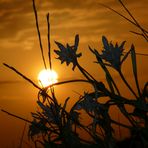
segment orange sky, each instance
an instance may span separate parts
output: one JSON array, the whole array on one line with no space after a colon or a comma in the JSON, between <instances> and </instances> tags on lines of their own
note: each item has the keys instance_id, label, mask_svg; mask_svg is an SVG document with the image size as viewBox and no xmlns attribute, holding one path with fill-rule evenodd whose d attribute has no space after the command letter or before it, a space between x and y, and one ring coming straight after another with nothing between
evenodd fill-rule
<instances>
[{"instance_id":1,"label":"orange sky","mask_svg":"<svg viewBox=\"0 0 148 148\"><path fill-rule=\"evenodd\" d=\"M147 53L147 45L148 45L144 39L129 32L130 31L138 31L135 27L114 13L98 4L99 3L105 4L124 14L125 14L121 6L117 0L58 0L36 0L39 17L40 27L45 51L47 49L46 38L47 29L45 16L48 11L50 13L51 29L51 45L52 49L56 49L54 40L64 43L73 43L74 37L76 34L80 34L80 45L79 50L83 55L80 61L85 68L98 78L103 79L103 72L96 73L95 67L93 66L93 62L95 59L90 53L88 49L88 45L96 48L100 51L102 47L101 40L102 35L106 35L109 40L120 42L126 40L127 42L125 47L128 50L133 42L137 52L143 53ZM43 63L41 58L39 45L35 25L35 20L33 12L31 0L26 0L22 1L18 0L0 0L0 95L0 107L9 111L25 117L30 115L30 111L34 111L37 92L33 87L13 72L6 68L1 64L4 62L13 66L17 69L36 82L37 76L40 70L43 69ZM16 147L16 140L20 135L24 125L24 122L18 120L8 116L0 111L0 147L9 147L14 142ZM138 21L148 30L148 5L147 0L124 0L123 1ZM81 74L77 72L72 72L71 67L67 67L64 65L60 65L60 61L55 60L56 54L52 54L54 68L59 74L59 79L64 80L69 79L80 78ZM141 87L147 79L148 70L147 65L148 61L147 57L141 56L137 56L140 81ZM131 80L131 73L129 76L130 64L124 68L124 72L128 79ZM61 96L68 96L64 94L65 88L61 87L56 89ZM73 90L79 91L79 89L75 87L68 91L73 94ZM116 78L118 78L115 73Z\"/></svg>"}]
</instances>

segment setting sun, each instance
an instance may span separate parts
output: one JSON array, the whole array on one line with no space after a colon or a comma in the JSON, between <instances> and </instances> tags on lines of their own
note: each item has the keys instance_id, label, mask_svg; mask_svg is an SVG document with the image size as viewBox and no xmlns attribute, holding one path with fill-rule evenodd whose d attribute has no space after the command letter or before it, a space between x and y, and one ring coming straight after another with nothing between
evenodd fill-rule
<instances>
[{"instance_id":1,"label":"setting sun","mask_svg":"<svg viewBox=\"0 0 148 148\"><path fill-rule=\"evenodd\" d=\"M38 75L38 79L39 83L42 87L46 87L57 82L58 75L57 74L54 70L44 69L43 71L42 69Z\"/></svg>"}]
</instances>

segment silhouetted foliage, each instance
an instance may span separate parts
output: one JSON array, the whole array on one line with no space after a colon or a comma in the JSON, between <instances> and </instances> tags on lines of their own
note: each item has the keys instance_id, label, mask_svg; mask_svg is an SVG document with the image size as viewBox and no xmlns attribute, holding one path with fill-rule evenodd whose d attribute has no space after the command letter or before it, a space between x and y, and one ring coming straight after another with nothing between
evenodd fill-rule
<instances>
[{"instance_id":1,"label":"silhouetted foliage","mask_svg":"<svg viewBox=\"0 0 148 148\"><path fill-rule=\"evenodd\" d=\"M105 77L108 87L102 82L93 77L87 70L82 67L78 60L82 56L81 52L77 54L79 42L79 35L77 34L74 40L74 45L69 45L67 42L66 46L56 41L57 49L53 51L58 55L57 59L63 64L65 61L68 67L71 62L73 65L72 70L78 69L82 75L83 79L70 80L56 83L45 88L40 88L32 81L14 68L6 64L3 64L14 71L32 84L39 90L37 104L40 109L32 114L33 121L26 121L30 123L28 135L34 142L36 147L41 144L43 147L64 148L84 147L99 148L116 148L120 147L141 148L148 148L148 91L147 89L148 83L146 83L143 89L140 89L138 81L136 58L136 54L134 45L131 45L130 49L127 53L123 53L125 41L124 40L121 44L109 42L106 36L102 36L102 42L103 46L102 53L99 53L98 50L89 47L90 51L96 58L95 67L100 66L104 72L106 77ZM92 87L93 92L86 92L84 87L84 92L72 106L68 112L67 107L70 97L67 97L63 105L59 103L54 90L54 86L57 86L61 84L74 83L74 82L87 83ZM122 71L123 62L131 55L132 70L137 90L133 90L128 81L126 80ZM110 67L116 70L123 81L133 96L133 98L127 98L122 95L114 80L114 79L109 69ZM127 128L130 132L130 138L122 141L118 140L114 133L114 124L120 127ZM130 124L120 123L120 121L112 119L112 117L109 112L112 106L116 106L129 123ZM36 22L42 55L45 68L47 68L44 58L40 35L36 9L34 0L33 0L34 12L35 12ZM84 123L80 120L83 115L83 111L91 119L89 123ZM80 134L81 129L90 136L90 139L84 139ZM146 37L147 32L138 24L135 25L140 28L146 40ZM129 112L126 106L129 105L133 107L133 111ZM49 15L47 15L48 31L48 36L49 34ZM99 101L100 98L106 98L103 103ZM50 67L51 69L51 55L49 54L49 58ZM126 8L121 1L119 2ZM49 52L51 50L49 45ZM14 116L16 117L21 119L20 117ZM49 43L50 46L50 39Z\"/></svg>"}]
</instances>

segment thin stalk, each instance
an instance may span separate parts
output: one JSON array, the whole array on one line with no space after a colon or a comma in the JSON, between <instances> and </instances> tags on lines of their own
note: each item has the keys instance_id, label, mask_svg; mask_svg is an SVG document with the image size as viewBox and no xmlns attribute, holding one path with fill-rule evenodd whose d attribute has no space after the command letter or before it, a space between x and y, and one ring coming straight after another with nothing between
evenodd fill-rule
<instances>
[{"instance_id":1,"label":"thin stalk","mask_svg":"<svg viewBox=\"0 0 148 148\"><path fill-rule=\"evenodd\" d=\"M25 122L25 123L22 134L20 142L19 148L22 148L23 141L26 128L27 124L27 122Z\"/></svg>"},{"instance_id":2,"label":"thin stalk","mask_svg":"<svg viewBox=\"0 0 148 148\"><path fill-rule=\"evenodd\" d=\"M117 103L117 105L121 112L129 121L133 127L136 127L136 124L132 117L130 117L128 112L126 110L124 106L125 105L118 105Z\"/></svg>"},{"instance_id":3,"label":"thin stalk","mask_svg":"<svg viewBox=\"0 0 148 148\"><path fill-rule=\"evenodd\" d=\"M120 127L122 126L118 125L119 130L119 134L120 140L122 138L121 129ZM118 113L118 121L120 124L120 119L119 112Z\"/></svg>"},{"instance_id":4,"label":"thin stalk","mask_svg":"<svg viewBox=\"0 0 148 148\"><path fill-rule=\"evenodd\" d=\"M113 84L119 96L120 95L120 92L116 84L114 81L113 78L111 77L113 85ZM111 76L111 75L110 75Z\"/></svg>"},{"instance_id":5,"label":"thin stalk","mask_svg":"<svg viewBox=\"0 0 148 148\"><path fill-rule=\"evenodd\" d=\"M137 28L137 24L126 17L120 13L110 7L104 4L100 3L98 4L101 5L106 8L114 12L120 16L128 21L132 24L136 26ZM146 29L145 31L147 32Z\"/></svg>"},{"instance_id":6,"label":"thin stalk","mask_svg":"<svg viewBox=\"0 0 148 148\"><path fill-rule=\"evenodd\" d=\"M112 78L108 70L105 66L105 64L103 70L105 68L106 71L104 72L107 72L107 75L110 76L110 77L115 88L119 96L120 94L119 90L116 84ZM82 67L78 64L77 65L80 71L84 74L83 71L87 73L96 83L98 81L94 80L96 79L92 77L94 76L92 76ZM85 75L84 76L87 78ZM102 65L101 64L101 66L102 66ZM92 81L92 80L91 79L91 81Z\"/></svg>"},{"instance_id":7,"label":"thin stalk","mask_svg":"<svg viewBox=\"0 0 148 148\"><path fill-rule=\"evenodd\" d=\"M28 123L32 124L32 121L31 121L27 119L25 119L21 117L8 112L8 111L1 109L1 111L9 115L22 120Z\"/></svg>"},{"instance_id":8,"label":"thin stalk","mask_svg":"<svg viewBox=\"0 0 148 148\"><path fill-rule=\"evenodd\" d=\"M126 128L131 129L131 127L127 125L120 123L112 119L110 119L113 124L119 125ZM87 112L90 117L94 118L94 115L91 114Z\"/></svg>"},{"instance_id":9,"label":"thin stalk","mask_svg":"<svg viewBox=\"0 0 148 148\"><path fill-rule=\"evenodd\" d=\"M84 68L80 66L78 62L77 61L77 66L81 73L85 76L87 80L92 81L90 78L90 77L95 81L96 81L94 77L93 79L93 75L92 77Z\"/></svg>"},{"instance_id":10,"label":"thin stalk","mask_svg":"<svg viewBox=\"0 0 148 148\"><path fill-rule=\"evenodd\" d=\"M146 40L147 42L148 40L148 36L145 32L144 30L133 16L131 13L123 3L121 0L118 0L125 10L126 10L129 15L133 20L137 26L142 32L144 37Z\"/></svg>"},{"instance_id":11,"label":"thin stalk","mask_svg":"<svg viewBox=\"0 0 148 148\"><path fill-rule=\"evenodd\" d=\"M117 86L112 77L110 73L106 67L102 60L101 59L100 64L102 68L106 74L108 76L109 76L118 94L119 96L120 94L120 92ZM100 60L98 59L97 57L98 61Z\"/></svg>"},{"instance_id":12,"label":"thin stalk","mask_svg":"<svg viewBox=\"0 0 148 148\"><path fill-rule=\"evenodd\" d=\"M35 127L40 129L40 127L38 125L31 121L27 119L21 117L17 115L11 113L5 110L1 109L1 111L5 113L18 119L22 120L26 122L34 125ZM59 134L49 128L45 127L48 128L45 130L48 130L56 134Z\"/></svg>"},{"instance_id":13,"label":"thin stalk","mask_svg":"<svg viewBox=\"0 0 148 148\"><path fill-rule=\"evenodd\" d=\"M48 31L47 35L48 41L48 54L49 62L50 70L52 70L52 66L51 53L51 49L50 36L50 26L49 13L47 15L47 23Z\"/></svg>"},{"instance_id":14,"label":"thin stalk","mask_svg":"<svg viewBox=\"0 0 148 148\"><path fill-rule=\"evenodd\" d=\"M101 134L100 134L104 139L105 137L105 136L101 127L100 125L99 127Z\"/></svg>"},{"instance_id":15,"label":"thin stalk","mask_svg":"<svg viewBox=\"0 0 148 148\"><path fill-rule=\"evenodd\" d=\"M70 80L59 82L52 84L51 87L54 86L63 84L74 83L79 82L90 83L91 85L95 85L91 83L99 83L96 81L92 81L91 78L90 80L88 76L88 78L89 80L80 79ZM102 87L104 88L100 88L100 92L101 91L107 96L112 96L111 93L106 89L108 88ZM47 88L48 89L50 86L47 87ZM84 72L84 74L85 74L85 73ZM86 76L87 78L87 75ZM118 95L117 94L117 96L118 96Z\"/></svg>"},{"instance_id":16,"label":"thin stalk","mask_svg":"<svg viewBox=\"0 0 148 148\"><path fill-rule=\"evenodd\" d=\"M106 5L99 3L99 5L101 5L106 8L107 8L112 11L114 12L129 22L139 28L139 26L134 22L129 19L120 13ZM146 39L144 40L148 41L148 38L144 36L146 35L143 35L143 32L148 33L148 31L143 28L140 26L142 31L142 36ZM140 35L139 32L138 34Z\"/></svg>"},{"instance_id":17,"label":"thin stalk","mask_svg":"<svg viewBox=\"0 0 148 148\"><path fill-rule=\"evenodd\" d=\"M54 131L58 131L58 129L55 129L53 125L52 127L52 123L47 120L49 119L46 119L40 112L39 114L48 124L53 130ZM57 135L60 135L58 134L60 133L56 132Z\"/></svg>"},{"instance_id":18,"label":"thin stalk","mask_svg":"<svg viewBox=\"0 0 148 148\"><path fill-rule=\"evenodd\" d=\"M94 141L96 141L96 137L91 133L89 128L87 128L82 125L83 126L80 126L82 129L90 135L93 140L94 138Z\"/></svg>"},{"instance_id":19,"label":"thin stalk","mask_svg":"<svg viewBox=\"0 0 148 148\"><path fill-rule=\"evenodd\" d=\"M136 123L132 117L129 117L129 115L124 106L126 104L132 104L133 105L132 101L131 103L130 101L132 100L128 100L125 98L117 95L113 95L113 97L111 93L110 95L111 99L116 102L112 103L114 104L108 104L110 107L110 105L114 105L118 106L118 107L121 112L129 121L133 127L136 127Z\"/></svg>"},{"instance_id":20,"label":"thin stalk","mask_svg":"<svg viewBox=\"0 0 148 148\"><path fill-rule=\"evenodd\" d=\"M134 53L137 55L142 56L146 56L147 58L148 54L141 53L137 52ZM124 52L122 53L126 53L128 52ZM130 52L129 54L131 54Z\"/></svg>"},{"instance_id":21,"label":"thin stalk","mask_svg":"<svg viewBox=\"0 0 148 148\"><path fill-rule=\"evenodd\" d=\"M139 77L135 76L135 80L138 92L140 98L142 96L141 93L139 85L138 78Z\"/></svg>"},{"instance_id":22,"label":"thin stalk","mask_svg":"<svg viewBox=\"0 0 148 148\"><path fill-rule=\"evenodd\" d=\"M89 47L90 51L95 55L97 60L101 67L104 71L106 75L106 77L109 77L111 80L111 84L112 82L111 87L109 83L108 83L110 88L113 93L114 93L114 88L112 87L112 83L113 84L119 96L120 94L120 92L117 86L109 72L101 58L99 58L99 54L98 51L94 50L94 52L89 45ZM105 79L107 80L107 78ZM107 82L108 82L109 81L107 81Z\"/></svg>"},{"instance_id":23,"label":"thin stalk","mask_svg":"<svg viewBox=\"0 0 148 148\"><path fill-rule=\"evenodd\" d=\"M40 46L42 58L44 65L45 69L47 69L47 68L44 55L43 47L41 37L39 26L38 21L38 17L35 3L35 0L33 0L33 8L35 16L36 24L36 25L38 36Z\"/></svg>"},{"instance_id":24,"label":"thin stalk","mask_svg":"<svg viewBox=\"0 0 148 148\"><path fill-rule=\"evenodd\" d=\"M8 65L9 64L3 63L3 65L12 70L22 77L24 79L30 83L36 88L40 91L43 92L43 90L47 97L49 97L53 102L54 100L44 91L46 90L44 90L37 85L30 79L21 73L13 67Z\"/></svg>"},{"instance_id":25,"label":"thin stalk","mask_svg":"<svg viewBox=\"0 0 148 148\"><path fill-rule=\"evenodd\" d=\"M76 79L72 80L68 80L60 82L55 83L51 85L47 87L47 89L51 86L51 87L64 84L72 83L76 83L80 82L89 83L91 84L91 82L87 80L81 79Z\"/></svg>"},{"instance_id":26,"label":"thin stalk","mask_svg":"<svg viewBox=\"0 0 148 148\"><path fill-rule=\"evenodd\" d=\"M30 83L35 87L40 90L42 90L39 86L35 84L32 80L28 78L17 70L13 67L8 65L9 64L3 63L3 65L12 70L22 77L22 78L26 80Z\"/></svg>"},{"instance_id":27,"label":"thin stalk","mask_svg":"<svg viewBox=\"0 0 148 148\"><path fill-rule=\"evenodd\" d=\"M48 34L47 32L48 46L48 51L49 65L51 71L52 69L52 65L51 52L51 48L50 35L50 25L49 14L48 12L46 19L47 17L47 22L48 32L47 30ZM57 103L55 104L58 104L57 100L55 96L54 89L55 88L50 86L50 90L52 95L53 100Z\"/></svg>"},{"instance_id":28,"label":"thin stalk","mask_svg":"<svg viewBox=\"0 0 148 148\"><path fill-rule=\"evenodd\" d=\"M50 104L50 100L55 101L52 99L53 98L46 94L49 94L45 91L45 94L43 94L43 92L40 91L38 92L38 96L37 97L39 101L42 102L40 99L40 96L42 96L43 99L43 103L47 100L48 104ZM47 97L44 99L43 97ZM51 99L49 100L49 99ZM46 95L46 96L45 96Z\"/></svg>"},{"instance_id":29,"label":"thin stalk","mask_svg":"<svg viewBox=\"0 0 148 148\"><path fill-rule=\"evenodd\" d=\"M125 78L121 71L119 71L119 74L123 81L129 89L138 100L138 98L136 94L128 83Z\"/></svg>"},{"instance_id":30,"label":"thin stalk","mask_svg":"<svg viewBox=\"0 0 148 148\"><path fill-rule=\"evenodd\" d=\"M134 31L129 31L132 33L137 35L142 36L144 37L143 33L139 33Z\"/></svg>"},{"instance_id":31,"label":"thin stalk","mask_svg":"<svg viewBox=\"0 0 148 148\"><path fill-rule=\"evenodd\" d=\"M86 72L77 62L77 66L82 74L84 75L89 82L90 83L94 86L94 88L97 86L97 89L98 87L100 91L103 91L107 96L111 93L104 87L102 88L101 86L100 89L98 85L97 84L99 83L92 77L93 80L91 80L85 72ZM96 91L97 90L95 90L95 91Z\"/></svg>"},{"instance_id":32,"label":"thin stalk","mask_svg":"<svg viewBox=\"0 0 148 148\"><path fill-rule=\"evenodd\" d=\"M78 126L84 130L95 140L95 138L91 133L90 131L89 133L89 129L84 126L80 123L76 123ZM71 116L65 109L63 110L67 116L68 119L72 120L71 117ZM74 109L73 106L70 112L72 112L73 108ZM79 101L80 101L80 100L79 99Z\"/></svg>"},{"instance_id":33,"label":"thin stalk","mask_svg":"<svg viewBox=\"0 0 148 148\"><path fill-rule=\"evenodd\" d=\"M129 129L131 129L131 127L127 125L121 123L111 119L111 121L112 123L123 127Z\"/></svg>"},{"instance_id":34,"label":"thin stalk","mask_svg":"<svg viewBox=\"0 0 148 148\"><path fill-rule=\"evenodd\" d=\"M141 97L141 93L138 80L137 68L136 57L134 46L132 44L131 49L131 55L132 67L134 68L132 68L135 81L138 92L140 98Z\"/></svg>"}]
</instances>

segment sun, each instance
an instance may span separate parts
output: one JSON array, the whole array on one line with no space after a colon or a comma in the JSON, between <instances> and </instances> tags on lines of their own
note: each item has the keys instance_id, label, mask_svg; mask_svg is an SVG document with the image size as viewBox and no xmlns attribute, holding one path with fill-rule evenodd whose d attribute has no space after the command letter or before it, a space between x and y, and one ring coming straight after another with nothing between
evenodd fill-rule
<instances>
[{"instance_id":1,"label":"sun","mask_svg":"<svg viewBox=\"0 0 148 148\"><path fill-rule=\"evenodd\" d=\"M40 71L38 75L38 79L39 83L42 87L46 87L51 85L57 82L58 80L57 81L58 77L57 73L53 70L48 69L44 69Z\"/></svg>"}]
</instances>

